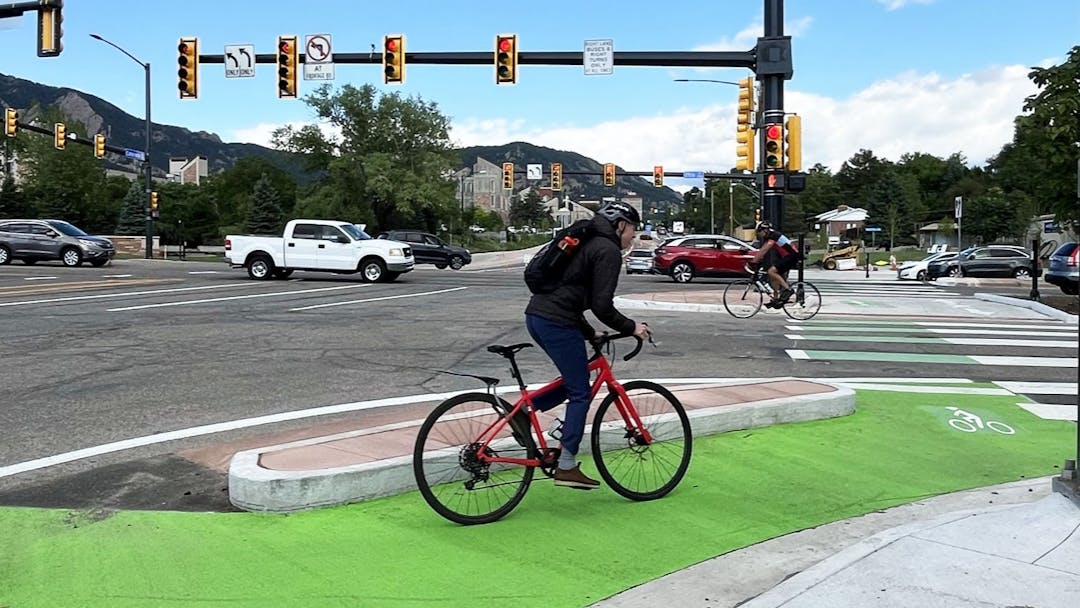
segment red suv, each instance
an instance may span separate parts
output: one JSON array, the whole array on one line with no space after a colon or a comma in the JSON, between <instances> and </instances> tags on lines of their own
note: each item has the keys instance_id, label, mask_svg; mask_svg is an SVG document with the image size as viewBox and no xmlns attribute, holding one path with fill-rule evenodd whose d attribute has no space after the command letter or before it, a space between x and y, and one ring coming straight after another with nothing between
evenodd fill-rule
<instances>
[{"instance_id":1,"label":"red suv","mask_svg":"<svg viewBox=\"0 0 1080 608\"><path fill-rule=\"evenodd\" d=\"M752 258L756 250L749 244L729 236L717 235L693 235L670 239L655 250L654 269L657 273L670 275L675 282L687 283L697 276L746 276L745 264Z\"/></svg>"}]
</instances>

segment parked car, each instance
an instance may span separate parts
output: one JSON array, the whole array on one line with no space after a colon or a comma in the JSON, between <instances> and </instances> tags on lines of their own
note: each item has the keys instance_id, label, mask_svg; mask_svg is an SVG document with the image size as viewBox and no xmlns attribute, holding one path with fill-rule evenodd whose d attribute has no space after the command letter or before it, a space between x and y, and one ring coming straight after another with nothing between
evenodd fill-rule
<instances>
[{"instance_id":1,"label":"parked car","mask_svg":"<svg viewBox=\"0 0 1080 608\"><path fill-rule=\"evenodd\" d=\"M686 283L699 276L747 276L745 265L753 256L756 249L746 242L725 235L688 235L666 241L655 250L654 265L654 272L669 275L675 282Z\"/></svg>"},{"instance_id":2,"label":"parked car","mask_svg":"<svg viewBox=\"0 0 1080 608\"><path fill-rule=\"evenodd\" d=\"M903 262L898 269L898 280L910 279L923 281L927 279L927 270L929 263L937 261L947 261L956 258L959 252L938 252L930 255L918 261Z\"/></svg>"},{"instance_id":3,"label":"parked car","mask_svg":"<svg viewBox=\"0 0 1080 608\"><path fill-rule=\"evenodd\" d=\"M625 258L626 266L626 274L630 275L635 273L648 274L653 271L653 249L632 249Z\"/></svg>"},{"instance_id":4,"label":"parked car","mask_svg":"<svg viewBox=\"0 0 1080 608\"><path fill-rule=\"evenodd\" d=\"M1076 242L1069 242L1061 246L1050 256L1044 278L1047 283L1058 286L1066 295L1078 295L1078 270L1080 266L1078 262L1078 254L1080 254L1080 245Z\"/></svg>"},{"instance_id":5,"label":"parked car","mask_svg":"<svg viewBox=\"0 0 1080 608\"><path fill-rule=\"evenodd\" d=\"M388 239L405 243L412 247L414 258L417 264L428 263L433 264L439 269L451 268L455 270L460 269L472 261L471 253L465 248L447 244L435 235L413 230L393 230L379 233L378 239Z\"/></svg>"},{"instance_id":6,"label":"parked car","mask_svg":"<svg viewBox=\"0 0 1080 608\"><path fill-rule=\"evenodd\" d=\"M937 260L929 263L927 269L927 277L931 279L945 276L956 277L1004 277L1027 278L1031 276L1033 268L1033 259L1031 254L1021 247L997 245L970 248L960 252L955 258L948 260Z\"/></svg>"},{"instance_id":7,"label":"parked car","mask_svg":"<svg viewBox=\"0 0 1080 608\"><path fill-rule=\"evenodd\" d=\"M21 260L29 266L39 261L58 260L66 266L75 267L86 261L96 268L105 265L115 256L115 247L109 239L103 237L89 235L80 229L67 222L59 220L0 220L0 265L6 264L15 259Z\"/></svg>"}]
</instances>

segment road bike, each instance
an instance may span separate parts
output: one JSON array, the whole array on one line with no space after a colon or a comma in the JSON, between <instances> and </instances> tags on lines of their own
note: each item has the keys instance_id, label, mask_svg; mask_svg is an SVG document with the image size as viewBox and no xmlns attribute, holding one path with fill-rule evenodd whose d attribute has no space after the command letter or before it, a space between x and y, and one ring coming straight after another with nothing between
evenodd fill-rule
<instances>
[{"instance_id":1,"label":"road bike","mask_svg":"<svg viewBox=\"0 0 1080 608\"><path fill-rule=\"evenodd\" d=\"M767 296L772 301L774 292L768 280L766 271L759 267L746 269L753 273L750 279L740 279L728 284L723 292L723 303L726 310L735 318L748 318L758 314ZM807 320L815 316L821 308L821 294L814 285L806 281L788 282L793 294L787 298L782 307L785 313L792 319Z\"/></svg>"},{"instance_id":2,"label":"road bike","mask_svg":"<svg viewBox=\"0 0 1080 608\"><path fill-rule=\"evenodd\" d=\"M487 383L487 391L459 394L444 401L429 414L417 435L413 456L414 475L423 498L438 514L456 523L467 525L494 522L511 512L523 499L537 468L549 479L554 476L561 448L547 442L535 405L558 404L566 397L562 377L534 390L527 389L515 359L516 353L533 344L491 345L486 349L507 359L522 394L512 405L495 394L498 378L469 375ZM639 380L619 383L604 350L611 354L614 339L636 337L636 348L622 359L628 361L640 352L643 342L639 336L604 334L591 341L593 352L589 362L592 401L596 400L602 387L608 390L595 412L591 426L586 428L589 445L583 440L580 454L590 450L602 480L618 494L635 501L655 500L669 494L684 477L691 459L692 443L691 427L684 407L670 391L657 383ZM558 440L557 428L550 435Z\"/></svg>"}]
</instances>

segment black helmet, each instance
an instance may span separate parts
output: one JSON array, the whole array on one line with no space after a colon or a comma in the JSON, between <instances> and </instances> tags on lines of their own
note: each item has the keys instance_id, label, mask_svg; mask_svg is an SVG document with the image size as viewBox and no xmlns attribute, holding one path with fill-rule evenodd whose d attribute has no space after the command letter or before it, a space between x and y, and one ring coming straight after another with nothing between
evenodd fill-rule
<instances>
[{"instance_id":1,"label":"black helmet","mask_svg":"<svg viewBox=\"0 0 1080 608\"><path fill-rule=\"evenodd\" d=\"M607 219L613 224L619 220L625 221L632 225L636 228L641 221L640 215L636 209L627 203L620 201L616 201L605 204L597 210L596 214Z\"/></svg>"},{"instance_id":2,"label":"black helmet","mask_svg":"<svg viewBox=\"0 0 1080 608\"><path fill-rule=\"evenodd\" d=\"M755 226L755 231L770 230L772 229L772 224L767 221L761 221Z\"/></svg>"}]
</instances>

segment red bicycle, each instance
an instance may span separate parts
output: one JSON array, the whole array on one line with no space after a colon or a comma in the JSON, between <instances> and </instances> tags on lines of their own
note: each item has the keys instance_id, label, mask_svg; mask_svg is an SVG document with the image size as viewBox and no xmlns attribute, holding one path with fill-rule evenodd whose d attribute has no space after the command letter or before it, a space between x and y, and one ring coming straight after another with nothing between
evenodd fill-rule
<instances>
[{"instance_id":1,"label":"red bicycle","mask_svg":"<svg viewBox=\"0 0 1080 608\"><path fill-rule=\"evenodd\" d=\"M521 397L512 405L495 394L496 378L473 376L488 384L487 392L465 393L449 398L434 409L422 425L416 440L413 457L414 475L422 496L437 513L456 523L468 525L495 522L519 505L532 481L536 469L553 478L561 448L547 443L533 401L538 398L550 400L565 392L561 377L533 391L527 389L515 360L516 353L533 344L523 343L508 346L490 345L487 350L509 360L511 372L521 389ZM678 485L689 467L692 449L691 427L684 407L670 391L656 383L638 380L619 384L603 349L613 341L630 335L604 335L594 340L589 369L594 376L590 393L594 401L603 386L609 390L596 410L591 428L589 446L600 476L616 493L638 502L664 497ZM629 361L641 351L643 339L636 337L637 347L623 359Z\"/></svg>"}]
</instances>

